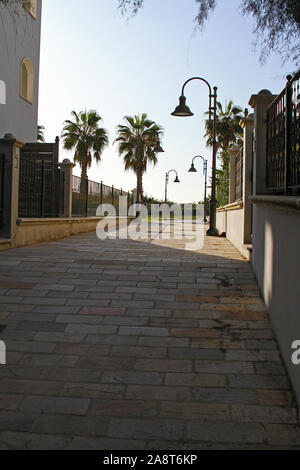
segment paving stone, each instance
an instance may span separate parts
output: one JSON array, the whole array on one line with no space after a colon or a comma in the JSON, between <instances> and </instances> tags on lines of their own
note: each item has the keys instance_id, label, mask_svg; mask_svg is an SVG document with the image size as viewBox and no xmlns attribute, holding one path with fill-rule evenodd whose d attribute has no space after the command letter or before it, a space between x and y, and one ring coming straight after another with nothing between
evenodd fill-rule
<instances>
[{"instance_id":1,"label":"paving stone","mask_svg":"<svg viewBox=\"0 0 300 470\"><path fill-rule=\"evenodd\" d=\"M286 375L286 372L284 367L282 363L280 362L255 362L254 364L255 370L257 374L268 375Z\"/></svg>"},{"instance_id":2,"label":"paving stone","mask_svg":"<svg viewBox=\"0 0 300 470\"><path fill-rule=\"evenodd\" d=\"M227 384L227 380L225 375L205 374L196 374L180 373L166 373L164 384L171 386L181 386L204 387L225 387Z\"/></svg>"},{"instance_id":3,"label":"paving stone","mask_svg":"<svg viewBox=\"0 0 300 470\"><path fill-rule=\"evenodd\" d=\"M0 410L0 431L6 431L29 432L31 429L36 415L29 413L25 413L18 411L6 411Z\"/></svg>"},{"instance_id":4,"label":"paving stone","mask_svg":"<svg viewBox=\"0 0 300 470\"><path fill-rule=\"evenodd\" d=\"M111 355L117 357L124 357L147 358L152 359L159 358L166 358L167 354L167 348L160 347L160 348L153 347L131 346L113 346L111 350Z\"/></svg>"},{"instance_id":5,"label":"paving stone","mask_svg":"<svg viewBox=\"0 0 300 470\"><path fill-rule=\"evenodd\" d=\"M150 384L148 385L162 384L163 380L163 374L155 372L131 371L105 371L102 376L102 383L110 383L133 384Z\"/></svg>"},{"instance_id":6,"label":"paving stone","mask_svg":"<svg viewBox=\"0 0 300 470\"><path fill-rule=\"evenodd\" d=\"M193 399L205 403L209 403L238 404L257 404L258 400L257 395L255 390L240 389L222 388L193 388L192 393Z\"/></svg>"},{"instance_id":7,"label":"paving stone","mask_svg":"<svg viewBox=\"0 0 300 470\"><path fill-rule=\"evenodd\" d=\"M115 400L122 399L124 395L125 391L125 385L119 384L107 384L85 383L69 383L65 383L61 392L62 397L63 396L77 397L101 399L108 400L106 399Z\"/></svg>"},{"instance_id":8,"label":"paving stone","mask_svg":"<svg viewBox=\"0 0 300 470\"><path fill-rule=\"evenodd\" d=\"M136 336L131 336L111 335L88 335L85 341L87 344L91 344L95 345L100 344L121 345L136 345L137 343L138 337Z\"/></svg>"},{"instance_id":9,"label":"paving stone","mask_svg":"<svg viewBox=\"0 0 300 470\"><path fill-rule=\"evenodd\" d=\"M226 352L226 359L230 361L235 361L235 360L239 361L264 362L280 362L280 356L279 351L261 351L245 350L247 351L241 350L237 350L235 351L234 350Z\"/></svg>"},{"instance_id":10,"label":"paving stone","mask_svg":"<svg viewBox=\"0 0 300 470\"><path fill-rule=\"evenodd\" d=\"M196 359L213 360L211 361L220 360L224 360L225 353L221 350L215 349L211 349L181 348L169 348L168 355L170 359Z\"/></svg>"},{"instance_id":11,"label":"paving stone","mask_svg":"<svg viewBox=\"0 0 300 470\"><path fill-rule=\"evenodd\" d=\"M164 418L179 418L189 420L203 420L226 421L231 419L231 411L229 405L218 404L214 404L191 402L187 403L177 402L162 402L160 416Z\"/></svg>"},{"instance_id":12,"label":"paving stone","mask_svg":"<svg viewBox=\"0 0 300 470\"><path fill-rule=\"evenodd\" d=\"M243 422L255 422L276 424L277 423L281 424L285 423L290 424L294 424L298 422L297 410L289 407L267 406L260 406L238 405L232 405L232 416L234 421Z\"/></svg>"},{"instance_id":13,"label":"paving stone","mask_svg":"<svg viewBox=\"0 0 300 470\"><path fill-rule=\"evenodd\" d=\"M144 336L167 337L168 335L168 331L170 331L166 328L161 328L141 327L120 327L119 332L120 335L139 335Z\"/></svg>"},{"instance_id":14,"label":"paving stone","mask_svg":"<svg viewBox=\"0 0 300 470\"><path fill-rule=\"evenodd\" d=\"M263 433L264 429L260 424L254 423L234 423L234 425L230 422L222 423L224 422L218 422L214 423L209 421L204 422L191 421L187 426L187 431L186 435L187 439L208 442L249 443L263 443Z\"/></svg>"},{"instance_id":15,"label":"paving stone","mask_svg":"<svg viewBox=\"0 0 300 470\"><path fill-rule=\"evenodd\" d=\"M221 333L219 330L214 329L210 329L190 328L191 329L185 328L175 328L170 331L171 336L185 337L194 338L216 338L220 337Z\"/></svg>"},{"instance_id":16,"label":"paving stone","mask_svg":"<svg viewBox=\"0 0 300 470\"><path fill-rule=\"evenodd\" d=\"M53 367L43 368L43 371L40 371L40 378L43 380L57 381L68 382L83 382L100 383L100 379L102 372L98 370L92 370L73 368L67 368L59 367L61 368Z\"/></svg>"},{"instance_id":17,"label":"paving stone","mask_svg":"<svg viewBox=\"0 0 300 470\"><path fill-rule=\"evenodd\" d=\"M17 410L22 402L24 398L22 395L16 395L5 393L0 393L0 409L3 410Z\"/></svg>"},{"instance_id":18,"label":"paving stone","mask_svg":"<svg viewBox=\"0 0 300 470\"><path fill-rule=\"evenodd\" d=\"M136 361L135 368L139 370L159 371L164 372L172 371L185 372L191 372L193 368L192 361L182 360L173 360L151 359L139 359Z\"/></svg>"},{"instance_id":19,"label":"paving stone","mask_svg":"<svg viewBox=\"0 0 300 470\"><path fill-rule=\"evenodd\" d=\"M176 387L158 386L136 385L130 385L127 387L126 398L136 400L141 399L165 401L186 401L191 400L191 391L186 387Z\"/></svg>"},{"instance_id":20,"label":"paving stone","mask_svg":"<svg viewBox=\"0 0 300 470\"><path fill-rule=\"evenodd\" d=\"M262 389L289 389L290 387L288 379L284 376L262 375L230 375L228 378L230 387L239 388L245 388L249 389L253 388Z\"/></svg>"},{"instance_id":21,"label":"paving stone","mask_svg":"<svg viewBox=\"0 0 300 470\"><path fill-rule=\"evenodd\" d=\"M184 428L184 421L179 420L157 419L127 419L112 419L109 426L108 432L108 436L116 438L133 439L141 440L148 439L161 439L178 440L183 438Z\"/></svg>"},{"instance_id":22,"label":"paving stone","mask_svg":"<svg viewBox=\"0 0 300 470\"><path fill-rule=\"evenodd\" d=\"M85 436L85 435L94 436L101 436L105 437L107 432L108 420L101 418L90 416L76 416L64 413L66 414L55 414L39 415L35 421L32 430L36 433L46 433L54 435ZM60 400L79 400L77 399L63 398Z\"/></svg>"},{"instance_id":23,"label":"paving stone","mask_svg":"<svg viewBox=\"0 0 300 470\"><path fill-rule=\"evenodd\" d=\"M266 442L275 446L277 449L279 445L296 446L298 450L300 447L299 442L300 444L300 427L297 425L272 424L271 424L264 424L265 434L265 438Z\"/></svg>"},{"instance_id":24,"label":"paving stone","mask_svg":"<svg viewBox=\"0 0 300 470\"><path fill-rule=\"evenodd\" d=\"M114 439L98 439L86 437L79 438L74 438L71 444L68 448L68 450L103 450L107 451L107 449L114 450L133 450L133 451L145 449L145 442L143 441L130 440Z\"/></svg>"},{"instance_id":25,"label":"paving stone","mask_svg":"<svg viewBox=\"0 0 300 470\"><path fill-rule=\"evenodd\" d=\"M86 334L78 333L64 332L66 333L50 333L42 332L35 335L34 339L37 341L43 342L44 341L49 342L78 343L83 343L85 336L86 338Z\"/></svg>"},{"instance_id":26,"label":"paving stone","mask_svg":"<svg viewBox=\"0 0 300 470\"><path fill-rule=\"evenodd\" d=\"M124 313L125 312L125 308L119 308L101 307L85 307L80 310L80 314L83 315L98 315L102 316L111 315L120 315Z\"/></svg>"},{"instance_id":27,"label":"paving stone","mask_svg":"<svg viewBox=\"0 0 300 470\"><path fill-rule=\"evenodd\" d=\"M157 402L146 401L136 400L108 400L102 399L100 400L93 400L89 412L90 415L95 416L126 417L153 417L159 415L159 407Z\"/></svg>"},{"instance_id":28,"label":"paving stone","mask_svg":"<svg viewBox=\"0 0 300 470\"><path fill-rule=\"evenodd\" d=\"M24 354L19 362L21 364L27 365L42 366L47 366L70 367L74 367L78 360L78 356L74 356L68 355L68 356L53 354L47 355L49 354Z\"/></svg>"},{"instance_id":29,"label":"paving stone","mask_svg":"<svg viewBox=\"0 0 300 470\"><path fill-rule=\"evenodd\" d=\"M40 314L46 313L44 314L53 314L57 315L62 314L77 314L81 308L77 306L41 306L39 305L34 307L34 312Z\"/></svg>"},{"instance_id":30,"label":"paving stone","mask_svg":"<svg viewBox=\"0 0 300 470\"><path fill-rule=\"evenodd\" d=\"M0 449L3 450L65 450L69 446L72 441L72 437L60 436L54 436L47 434L35 434L31 433L28 436L28 433L12 432L4 432L0 434Z\"/></svg>"},{"instance_id":31,"label":"paving stone","mask_svg":"<svg viewBox=\"0 0 300 470\"><path fill-rule=\"evenodd\" d=\"M1 379L0 389L1 393L16 393L22 395L29 395L27 394L36 395L58 395L62 388L62 384L58 382L51 382L44 380L31 380L27 379L5 378Z\"/></svg>"},{"instance_id":32,"label":"paving stone","mask_svg":"<svg viewBox=\"0 0 300 470\"><path fill-rule=\"evenodd\" d=\"M7 347L8 351L15 351L33 353L50 353L54 351L55 347L55 343L46 343L34 341L20 341L14 340L16 341L9 340L7 343Z\"/></svg>"},{"instance_id":33,"label":"paving stone","mask_svg":"<svg viewBox=\"0 0 300 470\"><path fill-rule=\"evenodd\" d=\"M83 369L88 369L109 370L113 371L122 369L127 370L132 370L136 359L128 358L100 357L94 357L86 356L78 360L77 367Z\"/></svg>"},{"instance_id":34,"label":"paving stone","mask_svg":"<svg viewBox=\"0 0 300 470\"><path fill-rule=\"evenodd\" d=\"M23 402L21 409L22 411L38 413L56 413L80 415L85 415L88 409L90 401L89 399L81 398L50 397L40 396L27 396Z\"/></svg>"},{"instance_id":35,"label":"paving stone","mask_svg":"<svg viewBox=\"0 0 300 470\"><path fill-rule=\"evenodd\" d=\"M195 361L195 371L199 373L225 374L250 374L254 373L254 369L253 365L249 362L243 362L215 361Z\"/></svg>"},{"instance_id":36,"label":"paving stone","mask_svg":"<svg viewBox=\"0 0 300 470\"><path fill-rule=\"evenodd\" d=\"M16 325L15 330L40 332L62 332L66 329L66 325L52 322L42 321L38 322L38 321L33 322L27 321L21 321Z\"/></svg>"},{"instance_id":37,"label":"paving stone","mask_svg":"<svg viewBox=\"0 0 300 470\"><path fill-rule=\"evenodd\" d=\"M80 324L69 324L66 328L65 330L67 334L77 334L81 335L94 334L115 334L117 331L117 326L110 325Z\"/></svg>"},{"instance_id":38,"label":"paving stone","mask_svg":"<svg viewBox=\"0 0 300 470\"><path fill-rule=\"evenodd\" d=\"M257 395L258 393L258 400L260 405L267 406L290 406L295 404L295 400L293 395L290 391L274 390L258 390Z\"/></svg>"}]
</instances>

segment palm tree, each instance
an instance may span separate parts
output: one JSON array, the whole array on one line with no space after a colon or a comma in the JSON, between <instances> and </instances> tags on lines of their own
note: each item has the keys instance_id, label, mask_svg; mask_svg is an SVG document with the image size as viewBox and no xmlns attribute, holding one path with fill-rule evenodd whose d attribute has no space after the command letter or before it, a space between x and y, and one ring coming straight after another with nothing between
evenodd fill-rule
<instances>
[{"instance_id":1,"label":"palm tree","mask_svg":"<svg viewBox=\"0 0 300 470\"><path fill-rule=\"evenodd\" d=\"M239 142L241 135L242 137L243 130L240 124L240 120L242 119L242 108L234 105L232 100L225 104L225 110L219 101L217 104L217 145L218 149L225 150L231 145ZM206 131L205 138L207 138L207 145L212 147L213 137L213 122L208 120L206 122Z\"/></svg>"},{"instance_id":2,"label":"palm tree","mask_svg":"<svg viewBox=\"0 0 300 470\"><path fill-rule=\"evenodd\" d=\"M87 171L91 166L93 159L98 163L101 161L101 156L105 147L109 144L108 135L107 130L99 126L102 119L96 111L92 110L88 111L82 111L77 114L75 111L70 112L75 121L65 120L62 135L64 142L64 148L68 150L75 149L74 162L79 164L81 168L81 178L82 184L88 180Z\"/></svg>"},{"instance_id":3,"label":"palm tree","mask_svg":"<svg viewBox=\"0 0 300 470\"><path fill-rule=\"evenodd\" d=\"M45 127L42 125L38 125L37 128L37 142L40 142L44 143L45 141L44 133Z\"/></svg>"},{"instance_id":4,"label":"palm tree","mask_svg":"<svg viewBox=\"0 0 300 470\"><path fill-rule=\"evenodd\" d=\"M118 144L119 155L124 157L125 170L132 170L136 173L137 179L137 202L143 201L143 176L147 169L148 164L151 163L156 166L157 162L157 157L155 150L162 134L162 128L153 121L149 120L146 113L141 114L143 115L127 116L124 117L125 125L119 125L117 129L117 138L114 142Z\"/></svg>"}]
</instances>

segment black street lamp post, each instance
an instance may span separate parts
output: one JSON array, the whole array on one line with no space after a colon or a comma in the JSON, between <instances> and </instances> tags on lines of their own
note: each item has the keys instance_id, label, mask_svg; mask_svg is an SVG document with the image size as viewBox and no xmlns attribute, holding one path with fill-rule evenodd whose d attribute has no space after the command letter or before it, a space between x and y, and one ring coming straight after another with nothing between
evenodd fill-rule
<instances>
[{"instance_id":1,"label":"black street lamp post","mask_svg":"<svg viewBox=\"0 0 300 470\"><path fill-rule=\"evenodd\" d=\"M169 176L171 172L175 172L176 173L176 177L174 181L174 183L180 183L180 182L177 171L175 170L170 170L170 171L166 173L165 186L165 203L167 203L168 197L168 190Z\"/></svg>"},{"instance_id":2,"label":"black street lamp post","mask_svg":"<svg viewBox=\"0 0 300 470\"><path fill-rule=\"evenodd\" d=\"M219 233L216 227L216 208L217 204L216 197L216 182L217 146L216 135L217 113L217 87L214 87L212 93L212 88L208 81L203 78L199 77L193 77L186 81L183 86L181 95L179 99L179 105L172 114L173 116L180 117L185 117L194 116L190 109L186 104L186 98L184 92L186 85L190 82L194 80L199 80L203 82L208 86L209 90L209 120L212 121L212 113L213 115L213 145L212 168L212 191L210 205L210 227L206 234L209 236L218 236Z\"/></svg>"},{"instance_id":3,"label":"black street lamp post","mask_svg":"<svg viewBox=\"0 0 300 470\"><path fill-rule=\"evenodd\" d=\"M192 161L191 167L189 171L191 173L197 173L197 169L195 168L194 161L198 158L202 159L203 161L204 169L205 181L204 200L204 220L205 224L207 222L206 211L207 190L207 177L208 165L208 161L203 158L205 157L199 156L195 156Z\"/></svg>"}]
</instances>

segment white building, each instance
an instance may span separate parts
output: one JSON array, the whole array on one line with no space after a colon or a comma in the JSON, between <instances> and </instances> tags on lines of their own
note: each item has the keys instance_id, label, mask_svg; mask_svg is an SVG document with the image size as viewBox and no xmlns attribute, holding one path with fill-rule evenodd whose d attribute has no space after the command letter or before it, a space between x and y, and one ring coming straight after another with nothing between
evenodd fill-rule
<instances>
[{"instance_id":1,"label":"white building","mask_svg":"<svg viewBox=\"0 0 300 470\"><path fill-rule=\"evenodd\" d=\"M40 48L41 20L42 0L13 0L10 7L0 6L1 23L0 34L0 138L9 133L13 134L16 138L24 142L35 142L37 138L38 100L39 78Z\"/></svg>"}]
</instances>

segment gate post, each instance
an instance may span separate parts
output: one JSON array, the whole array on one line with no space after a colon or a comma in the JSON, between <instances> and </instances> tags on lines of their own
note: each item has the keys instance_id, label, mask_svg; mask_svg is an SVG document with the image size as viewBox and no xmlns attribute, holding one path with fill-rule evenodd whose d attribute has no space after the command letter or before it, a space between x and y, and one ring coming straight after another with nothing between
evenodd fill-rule
<instances>
[{"instance_id":1,"label":"gate post","mask_svg":"<svg viewBox=\"0 0 300 470\"><path fill-rule=\"evenodd\" d=\"M252 206L249 198L252 194L253 188L253 139L254 117L254 114L250 114L241 120L241 125L244 130L243 162L243 192L244 214L244 244L252 244Z\"/></svg>"},{"instance_id":2,"label":"gate post","mask_svg":"<svg viewBox=\"0 0 300 470\"><path fill-rule=\"evenodd\" d=\"M73 169L76 165L69 160L70 159L65 159L62 163L58 163L61 170L64 174L64 213L63 211L62 217L67 218L72 218L72 188L73 180L72 182L73 173Z\"/></svg>"},{"instance_id":3,"label":"gate post","mask_svg":"<svg viewBox=\"0 0 300 470\"><path fill-rule=\"evenodd\" d=\"M19 198L19 181L20 159L20 148L25 144L19 141L11 134L6 134L3 139L0 139L0 154L4 160L3 167L3 172L2 179L3 183L2 192L2 211L2 223L0 227L0 238L5 239L14 239L16 235L18 214Z\"/></svg>"},{"instance_id":4,"label":"gate post","mask_svg":"<svg viewBox=\"0 0 300 470\"><path fill-rule=\"evenodd\" d=\"M240 146L236 145L234 145L229 149L228 153L229 157L229 164L230 168L229 175L229 198L228 203L230 204L235 202L236 200L236 165L235 167L236 158L240 151Z\"/></svg>"},{"instance_id":5,"label":"gate post","mask_svg":"<svg viewBox=\"0 0 300 470\"><path fill-rule=\"evenodd\" d=\"M253 195L260 195L269 194L266 185L267 177L266 179L267 159L267 107L276 99L277 95L273 95L269 90L262 90L257 94L251 96L249 104L254 110L254 144L253 167Z\"/></svg>"}]
</instances>

